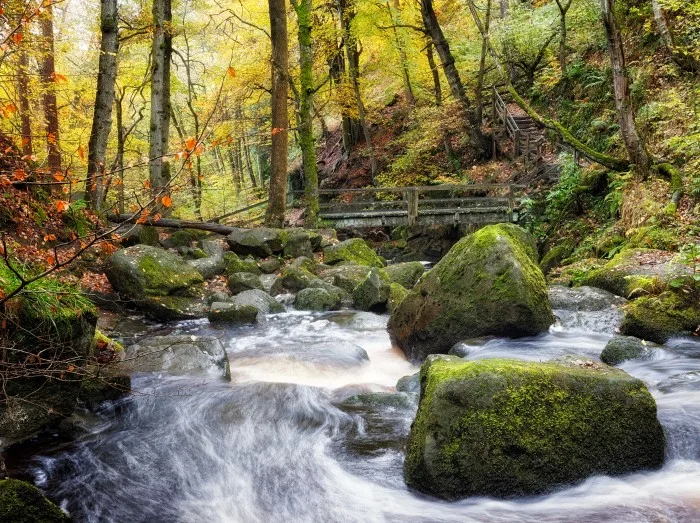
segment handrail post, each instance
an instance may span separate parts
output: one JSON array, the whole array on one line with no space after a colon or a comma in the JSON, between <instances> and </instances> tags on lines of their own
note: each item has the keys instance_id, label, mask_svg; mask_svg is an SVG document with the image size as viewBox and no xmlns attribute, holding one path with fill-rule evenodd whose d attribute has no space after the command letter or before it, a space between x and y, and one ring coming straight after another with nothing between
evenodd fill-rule
<instances>
[{"instance_id":1,"label":"handrail post","mask_svg":"<svg viewBox=\"0 0 700 523\"><path fill-rule=\"evenodd\" d=\"M514 202L514 193L513 186L514 185L510 184L508 185L508 189L509 209L510 221L513 222Z\"/></svg>"},{"instance_id":2,"label":"handrail post","mask_svg":"<svg viewBox=\"0 0 700 523\"><path fill-rule=\"evenodd\" d=\"M526 143L525 164L525 174L528 175L529 173L530 154L531 150L530 137L531 137L530 132L526 133Z\"/></svg>"},{"instance_id":3,"label":"handrail post","mask_svg":"<svg viewBox=\"0 0 700 523\"><path fill-rule=\"evenodd\" d=\"M416 188L412 187L408 189L406 194L407 198L407 213L408 225L412 226L416 224L418 216L418 193Z\"/></svg>"},{"instance_id":4,"label":"handrail post","mask_svg":"<svg viewBox=\"0 0 700 523\"><path fill-rule=\"evenodd\" d=\"M516 129L516 130L514 134L514 160L518 158L520 154L520 143L521 133L519 129Z\"/></svg>"}]
</instances>

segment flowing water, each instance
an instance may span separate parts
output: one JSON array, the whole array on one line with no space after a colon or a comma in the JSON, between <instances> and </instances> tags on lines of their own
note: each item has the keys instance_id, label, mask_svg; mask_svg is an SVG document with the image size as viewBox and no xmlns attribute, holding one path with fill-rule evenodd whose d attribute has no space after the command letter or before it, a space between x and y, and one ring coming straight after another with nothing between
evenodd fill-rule
<instances>
[{"instance_id":1,"label":"flowing water","mask_svg":"<svg viewBox=\"0 0 700 523\"><path fill-rule=\"evenodd\" d=\"M393 392L398 378L418 371L389 343L385 316L348 312L310 315L294 311L270 317L256 327L216 331L205 322L178 325L177 331L220 336L227 347L232 369L232 382L194 376L138 375L133 384L138 393L123 403L119 412L95 419L88 434L63 451L35 456L30 462L32 478L81 522L345 522L586 521L653 522L700 521L700 345L692 341L678 341L657 352L653 360L626 362L622 368L645 381L657 400L660 418L667 436L667 460L662 470L617 477L596 477L549 495L511 501L475 498L447 504L409 491L402 482L403 447L415 412L417 398L411 394L379 396L377 401L367 400L366 392ZM545 335L523 340L494 339L458 348L467 359L509 357L537 361L573 354L596 360L620 317L612 310L592 313L559 310L562 322Z\"/></svg>"}]
</instances>

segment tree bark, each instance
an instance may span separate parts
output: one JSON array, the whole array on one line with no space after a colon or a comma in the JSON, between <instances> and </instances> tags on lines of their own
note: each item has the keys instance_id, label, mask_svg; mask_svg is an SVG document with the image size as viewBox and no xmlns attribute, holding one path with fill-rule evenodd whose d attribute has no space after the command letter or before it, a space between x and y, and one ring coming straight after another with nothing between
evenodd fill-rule
<instances>
[{"instance_id":1,"label":"tree bark","mask_svg":"<svg viewBox=\"0 0 700 523\"><path fill-rule=\"evenodd\" d=\"M631 98L628 74L621 35L614 12L614 0L601 0L602 16L608 43L608 50L610 58L613 78L613 87L615 98L615 103L620 132L630 160L640 177L646 178L650 172L652 161L638 132L635 120L635 113Z\"/></svg>"},{"instance_id":2,"label":"tree bark","mask_svg":"<svg viewBox=\"0 0 700 523\"><path fill-rule=\"evenodd\" d=\"M170 177L169 161L167 157L171 107L170 98L170 63L172 52L172 23L171 0L153 0L153 15L154 27L152 43L151 111L150 121L149 154L150 162L149 169L151 192L154 197L167 196ZM167 215L170 209L166 207L160 211Z\"/></svg>"},{"instance_id":3,"label":"tree bark","mask_svg":"<svg viewBox=\"0 0 700 523\"><path fill-rule=\"evenodd\" d=\"M289 85L288 60L288 37L285 0L268 0L272 43L272 131L271 168L269 190L269 201L265 217L265 224L270 227L284 227L287 191L288 133L289 124L288 117L287 96Z\"/></svg>"},{"instance_id":4,"label":"tree bark","mask_svg":"<svg viewBox=\"0 0 700 523\"><path fill-rule=\"evenodd\" d=\"M59 145L60 134L55 85L57 79L55 69L54 44L53 11L51 2L46 6L41 18L41 28L43 44L41 66L41 76L44 90L42 98L46 125L47 148L48 152L47 165L52 172L61 171L62 161Z\"/></svg>"},{"instance_id":5,"label":"tree bark","mask_svg":"<svg viewBox=\"0 0 700 523\"><path fill-rule=\"evenodd\" d=\"M302 157L306 205L306 223L312 226L316 225L319 208L318 181L318 171L313 128L313 98L314 92L313 65L312 14L313 0L292 0L298 19L298 35L300 59L299 121L299 138Z\"/></svg>"},{"instance_id":6,"label":"tree bark","mask_svg":"<svg viewBox=\"0 0 700 523\"><path fill-rule=\"evenodd\" d=\"M19 102L19 109L21 129L21 147L23 155L29 156L33 155L33 141L31 123L31 112L29 98L29 62L26 50L23 45L19 50L18 57L18 82L17 91ZM18 33L24 34L21 24Z\"/></svg>"},{"instance_id":7,"label":"tree bark","mask_svg":"<svg viewBox=\"0 0 700 523\"><path fill-rule=\"evenodd\" d=\"M88 147L88 165L86 183L86 194L89 205L95 210L99 211L106 195L106 155L108 140L112 124L112 108L115 96L115 86L117 71L117 56L119 45L117 0L101 0L100 20L101 24L101 42L96 95L91 132Z\"/></svg>"},{"instance_id":8,"label":"tree bark","mask_svg":"<svg viewBox=\"0 0 700 523\"><path fill-rule=\"evenodd\" d=\"M433 44L432 39L428 38L426 48L426 54L428 62L431 72L433 81L436 106L442 106L442 91L438 68L434 58L433 48Z\"/></svg>"},{"instance_id":9,"label":"tree bark","mask_svg":"<svg viewBox=\"0 0 700 523\"><path fill-rule=\"evenodd\" d=\"M421 14L427 32L430 36L441 60L444 73L449 85L452 94L464 113L467 123L467 132L469 136L469 140L473 147L477 158L483 158L487 156L487 144L480 128L481 122L477 121L477 116L467 95L448 43L440 26L433 8L433 0L421 0Z\"/></svg>"},{"instance_id":10,"label":"tree bark","mask_svg":"<svg viewBox=\"0 0 700 523\"><path fill-rule=\"evenodd\" d=\"M570 9L573 0L555 0L560 13L560 32L559 57L562 77L566 72L568 64L567 63L567 53L566 49L567 33L566 17L569 9Z\"/></svg>"},{"instance_id":11,"label":"tree bark","mask_svg":"<svg viewBox=\"0 0 700 523\"><path fill-rule=\"evenodd\" d=\"M477 84L475 92L475 96L477 119L479 122L483 122L483 109L484 101L483 96L484 80L486 69L486 60L488 52L487 42L484 38L482 45L480 60L480 65L477 80ZM488 34L490 28L491 16L492 0L487 0L485 19L485 30Z\"/></svg>"}]
</instances>

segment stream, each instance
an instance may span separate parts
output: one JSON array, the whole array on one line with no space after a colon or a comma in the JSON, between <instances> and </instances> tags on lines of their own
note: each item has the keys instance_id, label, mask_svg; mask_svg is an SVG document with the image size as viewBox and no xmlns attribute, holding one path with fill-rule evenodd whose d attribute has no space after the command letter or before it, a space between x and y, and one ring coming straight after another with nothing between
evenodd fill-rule
<instances>
[{"instance_id":1,"label":"stream","mask_svg":"<svg viewBox=\"0 0 700 523\"><path fill-rule=\"evenodd\" d=\"M418 371L391 345L386 330L387 316L347 311L322 314L290 312L270 316L256 326L217 330L206 321L181 323L168 328L176 333L219 336L227 349L231 366L232 382L204 376L170 376L160 373L135 375L133 383L136 394L91 420L88 434L63 447L36 450L24 463L30 477L79 521L98 522L541 522L569 521L662 522L700 521L700 344L693 340L674 340L650 360L625 362L621 368L646 382L654 396L667 438L667 460L662 470L617 477L597 477L548 495L507 501L476 497L448 504L407 490L402 478L403 449L417 405L416 394L381 396L388 401L362 401L366 393L394 392L397 379ZM556 311L561 321L545 335L517 340L495 339L458 348L467 359L502 357L539 361L574 354L597 361L619 318L613 310L600 312ZM133 318L112 327L125 337L159 329Z\"/></svg>"}]
</instances>

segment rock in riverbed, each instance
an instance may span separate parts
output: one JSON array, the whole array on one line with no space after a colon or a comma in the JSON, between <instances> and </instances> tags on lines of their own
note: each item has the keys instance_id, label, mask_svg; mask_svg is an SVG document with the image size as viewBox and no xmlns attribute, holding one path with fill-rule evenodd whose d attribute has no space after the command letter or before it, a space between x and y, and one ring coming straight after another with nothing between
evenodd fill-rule
<instances>
[{"instance_id":1,"label":"rock in riverbed","mask_svg":"<svg viewBox=\"0 0 700 523\"><path fill-rule=\"evenodd\" d=\"M421 396L418 414L411 430L404 471L407 484L417 490L447 499L475 496L512 497L544 493L566 484L576 482L596 474L622 474L661 467L664 459L665 437L656 415L656 404L643 382L619 370L604 366L524 362L516 360L485 360L468 362L451 356L431 356L421 368Z\"/></svg>"}]
</instances>

